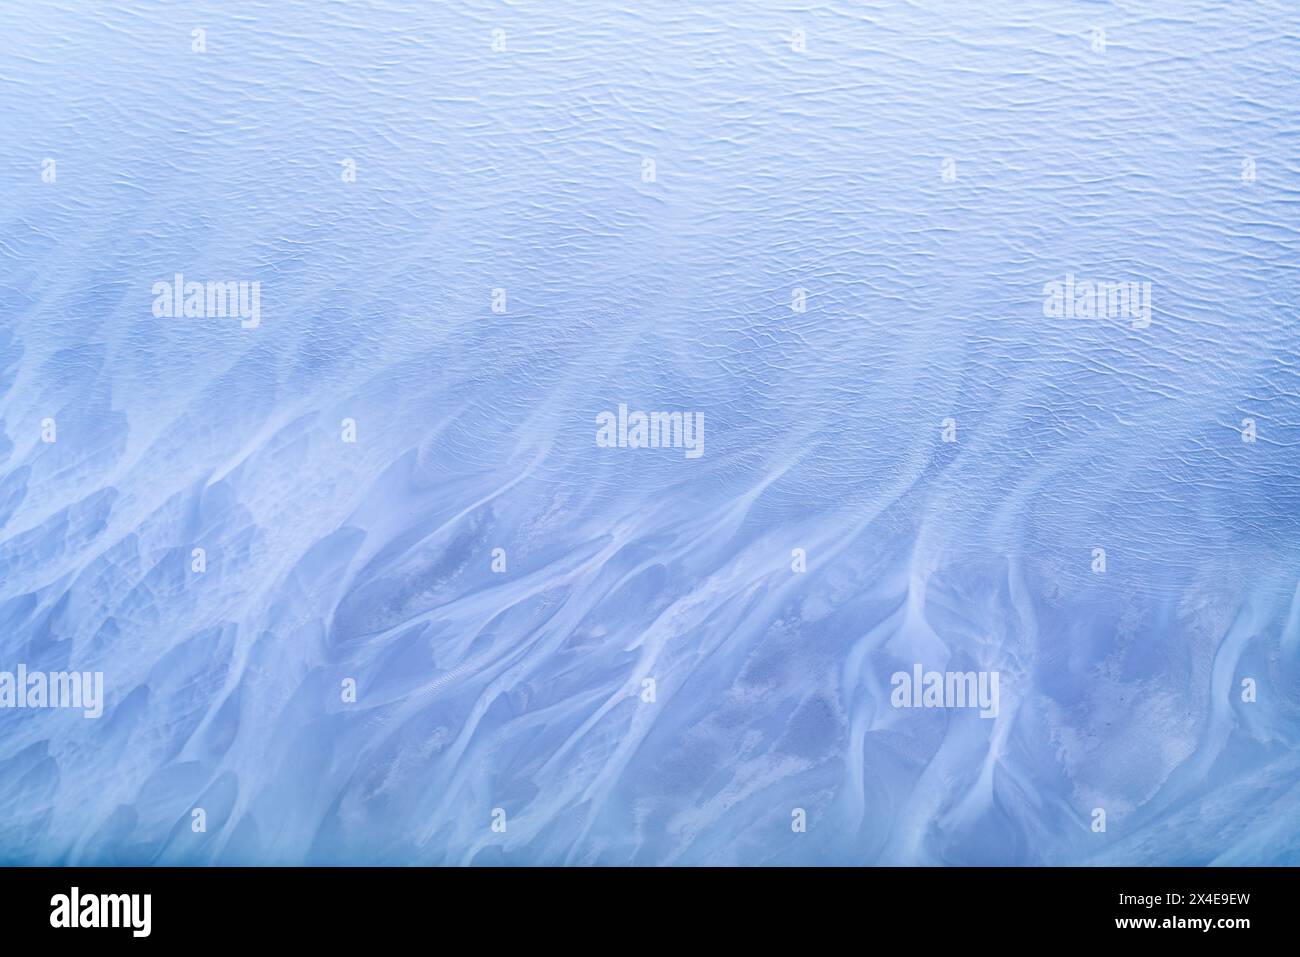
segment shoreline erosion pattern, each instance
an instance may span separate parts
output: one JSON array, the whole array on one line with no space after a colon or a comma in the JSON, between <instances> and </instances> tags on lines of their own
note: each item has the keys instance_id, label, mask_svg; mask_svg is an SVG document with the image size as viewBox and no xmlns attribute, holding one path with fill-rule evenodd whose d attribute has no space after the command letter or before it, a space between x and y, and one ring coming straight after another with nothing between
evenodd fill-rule
<instances>
[{"instance_id":1,"label":"shoreline erosion pattern","mask_svg":"<svg viewBox=\"0 0 1300 957\"><path fill-rule=\"evenodd\" d=\"M0 7L0 186L0 672L96 676L94 721L73 707L0 707L0 862L8 864L1300 864L1300 377L1297 373L1300 11L1287 4L977 4L574 4L19 2Z\"/></svg>"}]
</instances>

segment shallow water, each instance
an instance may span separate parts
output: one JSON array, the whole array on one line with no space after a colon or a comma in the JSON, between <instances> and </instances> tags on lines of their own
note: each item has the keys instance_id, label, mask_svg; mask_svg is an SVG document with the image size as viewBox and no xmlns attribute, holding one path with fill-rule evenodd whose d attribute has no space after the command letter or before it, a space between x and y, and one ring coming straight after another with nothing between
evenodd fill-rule
<instances>
[{"instance_id":1,"label":"shallow water","mask_svg":"<svg viewBox=\"0 0 1300 957\"><path fill-rule=\"evenodd\" d=\"M1296 351L1300 10L1288 3L881 3L531 4L19 2L0 7L0 557L0 669L104 672L104 716L54 709L0 709L0 858L9 863L1300 864L1299 384ZM999 673L999 712L891 706L891 676L925 670ZM598 447L597 415L619 409L702 414L704 449ZM259 317L156 317L154 286L186 279L259 282ZM1066 279L1150 283L1150 316L1047 316L1044 286Z\"/></svg>"}]
</instances>

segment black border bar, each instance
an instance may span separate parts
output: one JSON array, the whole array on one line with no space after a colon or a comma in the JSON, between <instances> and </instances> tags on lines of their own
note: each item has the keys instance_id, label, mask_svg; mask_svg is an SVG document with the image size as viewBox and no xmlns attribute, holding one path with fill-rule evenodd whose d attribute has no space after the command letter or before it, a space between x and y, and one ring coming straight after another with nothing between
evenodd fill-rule
<instances>
[{"instance_id":1,"label":"black border bar","mask_svg":"<svg viewBox=\"0 0 1300 957\"><path fill-rule=\"evenodd\" d=\"M1193 938L1218 945L1292 939L1298 929L1295 870L1290 868L89 868L0 868L0 912L7 939L117 946L266 943L372 946L410 934L443 948L518 942L535 948L556 935L617 943L670 934L681 943L695 932L758 944L856 926L863 934L921 934L916 943L992 944L1008 933L1031 932L1065 942L1100 939L1187 943ZM114 896L103 905L108 923L122 907L121 927L52 927L70 911L72 887L90 922L100 902L86 904L86 897ZM143 897L126 904L119 895L149 895L149 936L136 936L130 918L142 924Z\"/></svg>"}]
</instances>

